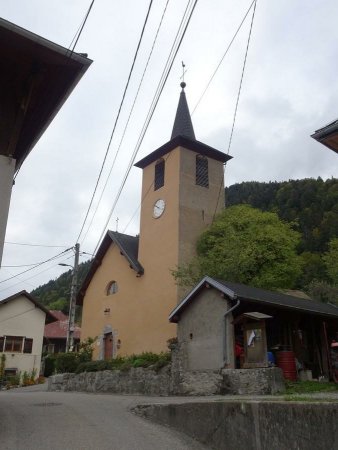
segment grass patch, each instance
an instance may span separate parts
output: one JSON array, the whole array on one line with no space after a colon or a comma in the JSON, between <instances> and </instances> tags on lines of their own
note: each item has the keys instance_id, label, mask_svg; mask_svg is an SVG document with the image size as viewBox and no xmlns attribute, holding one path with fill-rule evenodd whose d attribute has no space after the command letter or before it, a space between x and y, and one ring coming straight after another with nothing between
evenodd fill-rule
<instances>
[{"instance_id":1,"label":"grass patch","mask_svg":"<svg viewBox=\"0 0 338 450\"><path fill-rule=\"evenodd\" d=\"M324 398L320 398L316 397L316 398L309 396L302 395L298 395L292 394L294 395L288 395L284 396L284 400L288 402L298 402L317 403L329 402L336 403L338 399L328 398L329 399Z\"/></svg>"},{"instance_id":2,"label":"grass patch","mask_svg":"<svg viewBox=\"0 0 338 450\"><path fill-rule=\"evenodd\" d=\"M300 381L296 382L286 381L286 395L302 394L320 392L327 392L338 391L338 384L330 382L306 381Z\"/></svg>"}]
</instances>

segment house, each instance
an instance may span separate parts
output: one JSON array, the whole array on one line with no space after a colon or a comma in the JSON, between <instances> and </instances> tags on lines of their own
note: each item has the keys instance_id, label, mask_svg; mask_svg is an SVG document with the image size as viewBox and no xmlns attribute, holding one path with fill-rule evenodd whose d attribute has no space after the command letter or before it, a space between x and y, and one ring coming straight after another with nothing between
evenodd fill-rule
<instances>
[{"instance_id":1,"label":"house","mask_svg":"<svg viewBox=\"0 0 338 450\"><path fill-rule=\"evenodd\" d=\"M140 220L140 232L137 237L111 231L107 232L95 256L88 274L79 290L76 303L83 306L81 332L83 340L89 337L98 338L93 357L100 359L147 351L159 352L167 350L167 340L176 335L175 327L168 323L167 317L169 313L182 297L184 291L176 284L171 271L190 259L195 253L196 241L201 232L212 222L214 215L224 207L224 165L231 157L197 140L194 131L184 90L186 84L181 82L181 91L170 141L148 155L135 165L143 171Z\"/></svg>"},{"instance_id":2,"label":"house","mask_svg":"<svg viewBox=\"0 0 338 450\"><path fill-rule=\"evenodd\" d=\"M0 59L1 63L0 80L0 98L1 110L0 133L0 266L1 260L14 174L18 171L26 158L64 103L90 65L92 61L85 56L72 52L67 49L49 41L14 24L0 18Z\"/></svg>"},{"instance_id":3,"label":"house","mask_svg":"<svg viewBox=\"0 0 338 450\"><path fill-rule=\"evenodd\" d=\"M315 131L315 133L311 135L311 137L332 150L338 153L338 119L337 119L325 126Z\"/></svg>"},{"instance_id":4,"label":"house","mask_svg":"<svg viewBox=\"0 0 338 450\"><path fill-rule=\"evenodd\" d=\"M310 371L313 377L331 375L329 351L329 343L335 338L338 331L338 307L328 304L236 283L218 280L205 276L173 310L169 316L169 321L178 325L177 333L178 347L185 365L184 370L205 370L268 367L268 353L282 369L293 371L297 370ZM235 352L236 344L242 347L242 361L236 361Z\"/></svg>"},{"instance_id":5,"label":"house","mask_svg":"<svg viewBox=\"0 0 338 450\"><path fill-rule=\"evenodd\" d=\"M67 333L69 321L69 316L65 315L62 311L54 310L49 311L56 319L56 321L46 324L44 328L43 347L44 352L49 353L56 353L65 352L66 350ZM79 345L80 339L81 328L75 325L74 334L74 344L75 348Z\"/></svg>"},{"instance_id":6,"label":"house","mask_svg":"<svg viewBox=\"0 0 338 450\"><path fill-rule=\"evenodd\" d=\"M42 305L33 297L24 290L5 299L0 302L0 353L4 354L6 358L5 363L5 374L12 375L18 374L25 371L29 373L35 372L37 377L40 372L44 328L46 324L56 321L55 317Z\"/></svg>"}]
</instances>

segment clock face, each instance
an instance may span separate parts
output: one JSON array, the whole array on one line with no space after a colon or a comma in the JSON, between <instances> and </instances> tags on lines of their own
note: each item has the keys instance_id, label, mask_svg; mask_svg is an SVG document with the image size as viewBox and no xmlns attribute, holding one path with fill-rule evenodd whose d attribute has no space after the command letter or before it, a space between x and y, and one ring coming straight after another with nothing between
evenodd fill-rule
<instances>
[{"instance_id":1,"label":"clock face","mask_svg":"<svg viewBox=\"0 0 338 450\"><path fill-rule=\"evenodd\" d=\"M159 218L163 213L165 209L165 201L162 199L160 199L156 201L153 208L153 217L155 218Z\"/></svg>"}]
</instances>

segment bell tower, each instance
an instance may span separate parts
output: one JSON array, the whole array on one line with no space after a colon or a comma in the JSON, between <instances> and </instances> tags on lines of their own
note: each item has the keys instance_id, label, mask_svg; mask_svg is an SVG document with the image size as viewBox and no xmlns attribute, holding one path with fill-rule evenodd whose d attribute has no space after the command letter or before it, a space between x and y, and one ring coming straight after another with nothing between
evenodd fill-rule
<instances>
[{"instance_id":1,"label":"bell tower","mask_svg":"<svg viewBox=\"0 0 338 450\"><path fill-rule=\"evenodd\" d=\"M181 265L188 262L195 254L196 240L204 229L212 222L214 215L224 207L224 178L223 164L231 157L203 143L196 140L184 89L187 85L182 81L180 96L170 141L151 153L136 164L143 172L139 246L138 258L145 270L143 280L153 283L153 289L159 292L157 301L167 304L168 313L182 297L183 291L176 285L171 271Z\"/></svg>"}]
</instances>

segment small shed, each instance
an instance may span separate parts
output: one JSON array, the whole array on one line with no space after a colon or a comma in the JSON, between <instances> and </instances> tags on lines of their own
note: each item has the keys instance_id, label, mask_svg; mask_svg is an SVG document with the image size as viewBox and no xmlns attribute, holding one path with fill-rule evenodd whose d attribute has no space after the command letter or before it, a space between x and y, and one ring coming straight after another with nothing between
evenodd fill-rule
<instances>
[{"instance_id":1,"label":"small shed","mask_svg":"<svg viewBox=\"0 0 338 450\"><path fill-rule=\"evenodd\" d=\"M224 368L235 368L266 367L272 360L283 369L282 365L289 366L289 358L298 371L310 372L313 377L324 376L333 378L329 343L338 333L338 307L313 300L261 289L242 284L218 280L207 276L202 279L171 313L169 317L170 322L177 323L178 347L186 370L214 370ZM236 343L240 343L243 349L240 365L236 365Z\"/></svg>"}]
</instances>

